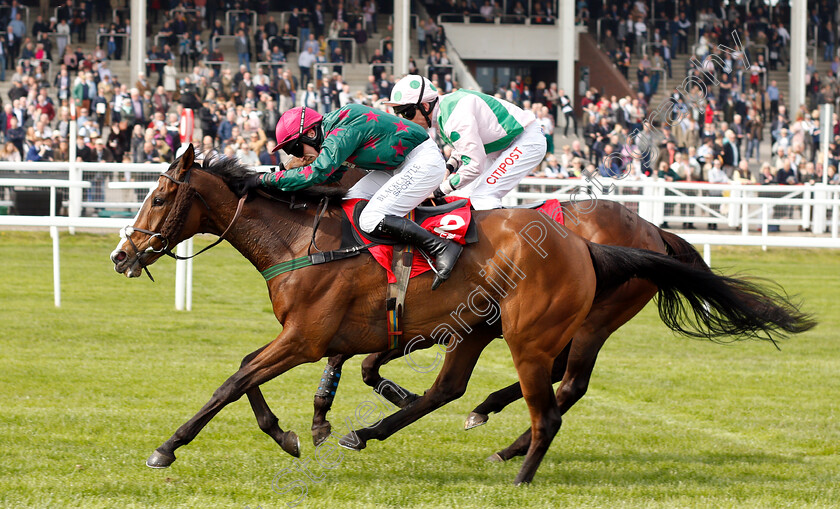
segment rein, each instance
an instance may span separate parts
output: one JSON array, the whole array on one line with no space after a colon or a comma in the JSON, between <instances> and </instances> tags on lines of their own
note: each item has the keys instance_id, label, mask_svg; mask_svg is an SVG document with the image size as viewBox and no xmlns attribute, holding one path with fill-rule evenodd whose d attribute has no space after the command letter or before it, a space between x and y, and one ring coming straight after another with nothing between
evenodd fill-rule
<instances>
[{"instance_id":1,"label":"rein","mask_svg":"<svg viewBox=\"0 0 840 509\"><path fill-rule=\"evenodd\" d=\"M162 253L176 260L189 260L216 246L224 240L241 214L248 195L244 195L239 199L235 213L228 226L214 242L192 255L184 257L171 252L170 239L178 235L183 227L184 216L193 197L198 197L208 211L212 211L207 202L195 188L189 185L191 171L201 166L195 165L188 170L183 180L179 180L165 173L161 175L179 186L172 210L165 220L160 232L156 232L132 226L128 226L123 229L123 234L137 254L141 252L130 237L134 231L149 235L149 244L144 252ZM365 248L361 246L351 246L331 251L322 251L317 245L315 238L321 221L327 211L330 197L324 196L317 205L310 242L306 256L293 259L273 266L261 272L266 280L270 279L284 273L312 265L317 265L358 255ZM290 209L305 209L310 205L306 202L297 203L294 194L288 200L257 190L257 194L269 199L288 204ZM161 248L155 249L151 244L154 237L161 241ZM142 268L154 283L154 280L146 264L141 261ZM318 252L312 254L312 247Z\"/></svg>"},{"instance_id":2,"label":"rein","mask_svg":"<svg viewBox=\"0 0 840 509\"><path fill-rule=\"evenodd\" d=\"M172 252L170 245L170 238L176 236L183 227L183 215L186 211L187 207L193 196L197 196L207 209L211 210L206 201L196 189L189 185L189 179L193 168L200 167L197 165L190 168L182 181L162 172L161 176L167 178L178 186L174 208L166 218L160 232L156 232L132 226L128 226L123 229L123 234L137 254L141 253L131 238L134 231L149 235L149 245L144 252L162 253L176 260L189 260L203 253L221 243L232 228L241 214L247 195L243 196L239 199L235 213L228 226L215 241L191 256L180 256ZM159 238L163 246L156 250L151 244L154 238ZM146 264L141 261L142 267L152 282L155 282Z\"/></svg>"}]
</instances>

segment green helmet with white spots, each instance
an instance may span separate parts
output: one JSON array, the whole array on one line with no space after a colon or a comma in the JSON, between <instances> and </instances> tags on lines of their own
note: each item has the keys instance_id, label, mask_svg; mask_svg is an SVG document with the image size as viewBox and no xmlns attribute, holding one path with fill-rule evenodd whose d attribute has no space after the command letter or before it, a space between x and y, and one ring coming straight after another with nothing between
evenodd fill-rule
<instances>
[{"instance_id":1,"label":"green helmet with white spots","mask_svg":"<svg viewBox=\"0 0 840 509\"><path fill-rule=\"evenodd\" d=\"M392 106L427 103L434 101L438 96L438 91L431 81L424 77L417 75L409 74L398 81L394 86L391 93L390 100L387 104Z\"/></svg>"}]
</instances>

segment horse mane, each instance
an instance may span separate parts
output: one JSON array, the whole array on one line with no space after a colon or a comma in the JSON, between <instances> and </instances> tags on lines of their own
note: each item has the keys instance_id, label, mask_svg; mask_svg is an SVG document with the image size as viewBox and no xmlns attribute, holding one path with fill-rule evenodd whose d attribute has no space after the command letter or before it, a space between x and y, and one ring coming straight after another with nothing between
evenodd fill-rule
<instances>
[{"instance_id":1,"label":"horse mane","mask_svg":"<svg viewBox=\"0 0 840 509\"><path fill-rule=\"evenodd\" d=\"M246 178L257 173L234 158L223 156L211 156L207 155L201 168L205 171L222 179L233 192L240 188L239 183ZM268 194L279 198L318 202L324 197L339 200L345 197L347 190L336 186L315 185L306 189L290 192L286 192L278 190L262 189Z\"/></svg>"}]
</instances>

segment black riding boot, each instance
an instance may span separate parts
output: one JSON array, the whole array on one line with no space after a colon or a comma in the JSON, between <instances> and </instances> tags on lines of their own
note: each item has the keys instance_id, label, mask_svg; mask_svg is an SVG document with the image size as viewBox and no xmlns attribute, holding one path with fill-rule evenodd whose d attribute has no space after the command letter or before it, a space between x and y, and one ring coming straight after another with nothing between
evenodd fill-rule
<instances>
[{"instance_id":1,"label":"black riding boot","mask_svg":"<svg viewBox=\"0 0 840 509\"><path fill-rule=\"evenodd\" d=\"M373 231L372 235L381 235L410 244L425 251L429 255L435 257L436 276L432 286L432 290L436 289L442 282L448 278L462 250L462 245L439 237L429 232L414 222L402 217L388 215L382 220Z\"/></svg>"}]
</instances>

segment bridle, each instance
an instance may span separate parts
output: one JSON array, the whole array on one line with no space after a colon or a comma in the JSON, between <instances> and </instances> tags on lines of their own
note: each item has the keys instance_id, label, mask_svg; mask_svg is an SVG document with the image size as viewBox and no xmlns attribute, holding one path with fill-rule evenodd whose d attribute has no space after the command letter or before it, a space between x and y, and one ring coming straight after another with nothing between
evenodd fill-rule
<instances>
[{"instance_id":1,"label":"bridle","mask_svg":"<svg viewBox=\"0 0 840 509\"><path fill-rule=\"evenodd\" d=\"M183 227L184 218L178 217L188 212L187 204L192 200L193 195L197 196L207 210L212 211L206 201L196 189L189 182L192 170L201 167L196 163L186 171L184 178L180 181L166 173L161 173L161 176L166 178L178 186L173 207L165 219L160 232L156 232L132 226L125 226L119 234L127 240L137 255L142 268L154 283L154 279L147 266L140 257L142 253L162 253L176 260L188 260L197 256L214 247L223 241L241 214L247 195L242 196L239 200L235 213L228 226L216 240L193 255L187 256L181 256L171 252L171 239L180 234ZM147 248L141 253L130 236L135 232L139 232L149 236ZM161 248L155 249L151 243L156 237L161 243Z\"/></svg>"}]
</instances>

